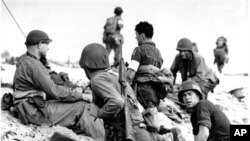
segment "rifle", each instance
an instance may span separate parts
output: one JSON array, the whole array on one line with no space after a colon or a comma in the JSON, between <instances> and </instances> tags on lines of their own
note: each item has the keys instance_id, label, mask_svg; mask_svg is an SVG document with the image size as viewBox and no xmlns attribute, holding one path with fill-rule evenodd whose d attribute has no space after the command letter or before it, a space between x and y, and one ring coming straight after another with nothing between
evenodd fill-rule
<instances>
[{"instance_id":1,"label":"rifle","mask_svg":"<svg viewBox=\"0 0 250 141\"><path fill-rule=\"evenodd\" d=\"M125 66L124 61L122 55L122 46L120 42L119 47L119 82L121 86L121 96L122 94L125 98L124 110L125 118L125 140L128 141L132 141L136 140L134 139L132 123L129 111L127 104L127 93L125 91L126 86L125 73Z\"/></svg>"}]
</instances>

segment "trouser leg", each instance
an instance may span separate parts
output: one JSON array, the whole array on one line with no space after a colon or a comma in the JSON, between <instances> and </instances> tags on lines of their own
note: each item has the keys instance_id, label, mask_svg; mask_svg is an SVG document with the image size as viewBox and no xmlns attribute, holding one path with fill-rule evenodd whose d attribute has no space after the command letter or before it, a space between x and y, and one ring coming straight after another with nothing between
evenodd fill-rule
<instances>
[{"instance_id":1,"label":"trouser leg","mask_svg":"<svg viewBox=\"0 0 250 141\"><path fill-rule=\"evenodd\" d=\"M91 106L92 105L87 103L85 107L84 113L81 116L80 121L79 119L79 124L80 124L82 129L85 130L85 134L86 134L90 136L96 141L104 141L105 137L105 132L104 125L102 120L97 118L97 119L90 115L90 110L89 110Z\"/></svg>"},{"instance_id":2,"label":"trouser leg","mask_svg":"<svg viewBox=\"0 0 250 141\"><path fill-rule=\"evenodd\" d=\"M88 136L89 136L97 140L103 141L104 137L104 128L101 120L98 120L94 121L94 118L90 116L86 106L88 106L85 102L81 101L75 103L55 102L48 102L46 106L47 106L48 111L51 122L55 125L60 125L62 126L80 130L82 132Z\"/></svg>"},{"instance_id":3,"label":"trouser leg","mask_svg":"<svg viewBox=\"0 0 250 141\"><path fill-rule=\"evenodd\" d=\"M114 46L113 44L114 54L114 64L117 64L119 62L120 58L119 50L120 50L119 46L115 44Z\"/></svg>"},{"instance_id":4,"label":"trouser leg","mask_svg":"<svg viewBox=\"0 0 250 141\"><path fill-rule=\"evenodd\" d=\"M151 107L158 107L158 106L160 102L160 101L157 97L156 91L154 87L150 84L143 83L145 84L137 84L137 98L140 103L145 109Z\"/></svg>"},{"instance_id":5,"label":"trouser leg","mask_svg":"<svg viewBox=\"0 0 250 141\"><path fill-rule=\"evenodd\" d=\"M133 127L134 131L135 139L137 141L155 141L156 139L156 137L154 136L150 136L150 133L144 128L140 128L139 126L135 126Z\"/></svg>"},{"instance_id":6,"label":"trouser leg","mask_svg":"<svg viewBox=\"0 0 250 141\"><path fill-rule=\"evenodd\" d=\"M207 100L207 96L209 92L213 90L216 86L217 85L213 83L209 80L210 81L202 81L198 82L199 85L202 91L205 95L205 97Z\"/></svg>"}]
</instances>

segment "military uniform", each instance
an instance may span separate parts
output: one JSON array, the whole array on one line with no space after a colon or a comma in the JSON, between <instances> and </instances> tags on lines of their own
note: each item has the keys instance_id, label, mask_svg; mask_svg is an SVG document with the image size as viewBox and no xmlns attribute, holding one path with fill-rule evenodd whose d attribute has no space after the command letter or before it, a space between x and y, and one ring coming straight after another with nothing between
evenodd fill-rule
<instances>
[{"instance_id":1,"label":"military uniform","mask_svg":"<svg viewBox=\"0 0 250 141\"><path fill-rule=\"evenodd\" d=\"M230 122L226 115L215 106L214 104L207 100L205 100L205 96L202 92L199 86L196 82L191 80L186 80L188 81L185 81L181 84L180 89L178 93L178 98L181 103L184 103L184 99L183 96L186 91L193 91L199 97L199 101L197 101L197 103L190 107L191 117L190 119L192 124L193 129L193 133L194 135L198 135L200 131L200 126L205 126L209 131L209 133L207 141L229 141L230 139ZM191 102L191 103L195 101L192 97L193 96L189 96L188 101Z\"/></svg>"},{"instance_id":2,"label":"military uniform","mask_svg":"<svg viewBox=\"0 0 250 141\"><path fill-rule=\"evenodd\" d=\"M117 64L119 60L119 45L122 45L124 41L123 37L120 32L123 26L123 25L122 21L121 16L116 16L112 17L109 18L112 18L115 25L115 29L114 33L108 33L105 31L104 30L103 37L103 43L105 43L107 52L108 52L108 55L110 55L111 51L114 50L114 64ZM104 29L106 28L105 26Z\"/></svg>"},{"instance_id":3,"label":"military uniform","mask_svg":"<svg viewBox=\"0 0 250 141\"><path fill-rule=\"evenodd\" d=\"M194 75L190 75L190 72L188 72L187 67L185 61L181 60L179 53L175 58L171 67L171 70L175 78L176 76L178 71L179 71L181 75L182 81L187 81L185 80L191 79L197 82L200 86L204 94L208 94L209 91L213 90L218 83L219 83L219 79L216 76L212 69L207 66L203 57L196 53L193 53L194 55L195 60L196 64L196 74Z\"/></svg>"},{"instance_id":4,"label":"military uniform","mask_svg":"<svg viewBox=\"0 0 250 141\"><path fill-rule=\"evenodd\" d=\"M104 131L102 123L98 119L95 123L93 120L86 109L88 105L86 102L82 101L82 93L78 93L68 88L61 86L55 84L51 79L48 71L43 65L36 57L32 55L27 52L27 53L21 56L16 66L16 71L14 77L14 90L23 92L32 90L37 91L44 93L43 98L38 92L33 92L33 94L28 94L24 96L14 92L14 99L15 106L18 112L19 119L25 124L46 125L52 126L53 125L59 125L73 129L76 131L82 132L91 137L97 140L103 140L104 135Z\"/></svg>"},{"instance_id":5,"label":"military uniform","mask_svg":"<svg viewBox=\"0 0 250 141\"><path fill-rule=\"evenodd\" d=\"M96 75L90 82L93 93L93 103L97 105L99 108L97 113L97 117L103 119L105 127L106 138L105 136L106 141L125 141L125 127L124 104L124 98L121 94L121 87L118 81L118 74L114 72L110 71L105 71ZM147 132L145 128L141 128L139 125L144 122L143 118L137 107L137 101L134 96L132 88L127 84L125 91L128 95L128 106L132 124L133 129L132 133L136 141L148 141L152 140L149 133Z\"/></svg>"},{"instance_id":6,"label":"military uniform","mask_svg":"<svg viewBox=\"0 0 250 141\"><path fill-rule=\"evenodd\" d=\"M152 65L160 69L162 65L163 61L160 51L156 48L155 43L151 42L145 42L140 45L140 46L135 48L131 58L131 60L134 60L140 63L140 66L147 65Z\"/></svg>"},{"instance_id":7,"label":"military uniform","mask_svg":"<svg viewBox=\"0 0 250 141\"><path fill-rule=\"evenodd\" d=\"M217 64L218 71L221 73L223 68L226 62L227 64L229 60L228 55L229 49L228 51L227 40L225 37L222 36L218 38L216 42L216 46L217 45L215 49L214 50L214 55L215 59L214 60L214 64Z\"/></svg>"},{"instance_id":8,"label":"military uniform","mask_svg":"<svg viewBox=\"0 0 250 141\"><path fill-rule=\"evenodd\" d=\"M170 69L176 79L177 73L179 71L181 75L182 81L187 81L185 80L191 79L196 82L198 83L201 88L203 93L207 96L208 92L214 89L215 87L219 82L219 80L215 74L212 70L212 69L207 66L203 57L198 54L192 50L192 44L190 40L185 38L184 38L179 41L177 46L177 50L182 51L189 51L190 55L190 58L188 59L182 59L180 54L176 55L176 56L172 64Z\"/></svg>"},{"instance_id":9,"label":"military uniform","mask_svg":"<svg viewBox=\"0 0 250 141\"><path fill-rule=\"evenodd\" d=\"M136 92L138 101L141 103L144 108L148 108L153 106L157 106L160 102L160 97L159 99L158 94L161 90L161 88L159 88L160 85L153 82L148 82L151 81L150 80L155 79L155 72L159 72L163 62L160 51L158 49L153 42L144 42L138 47L136 47L132 55L131 60L135 60L135 61L139 62L139 67L136 73L133 84ZM145 82L136 81L141 79L142 78L153 78L148 80L149 81Z\"/></svg>"},{"instance_id":10,"label":"military uniform","mask_svg":"<svg viewBox=\"0 0 250 141\"><path fill-rule=\"evenodd\" d=\"M201 100L196 106L194 109L194 110L191 115L191 121L193 129L193 134L196 135L198 134L199 130L199 125L201 125L205 126L209 129L210 133L210 134L207 141L229 141L230 139L230 122L229 120L224 113L217 108L214 104L209 101L205 100Z\"/></svg>"}]
</instances>

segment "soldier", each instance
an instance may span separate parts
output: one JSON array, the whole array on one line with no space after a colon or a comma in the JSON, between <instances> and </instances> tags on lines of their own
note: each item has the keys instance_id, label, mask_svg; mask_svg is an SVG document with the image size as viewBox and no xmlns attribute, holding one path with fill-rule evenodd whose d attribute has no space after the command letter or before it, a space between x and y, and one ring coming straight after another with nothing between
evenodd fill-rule
<instances>
[{"instance_id":1,"label":"soldier","mask_svg":"<svg viewBox=\"0 0 250 141\"><path fill-rule=\"evenodd\" d=\"M124 104L125 100L123 95L121 95L121 86L119 82L119 77L117 72L113 71L110 67L108 57L108 53L102 45L95 43L88 45L83 49L80 60L79 64L84 70L89 80L90 78L90 86L93 93L93 104L90 110L92 116L103 119L105 128L105 141L124 141L126 137L125 136L125 123L130 124L133 128L128 131L132 137L131 139L137 141L153 141L157 139L157 135L153 137L146 129L146 125L144 124L144 120L140 112L139 112L137 99L135 98L133 90L130 85L126 81L125 93L127 93L127 98L128 108L130 115L131 122L125 121L124 108ZM167 132L165 128L159 129L159 133L165 134Z\"/></svg>"},{"instance_id":2,"label":"soldier","mask_svg":"<svg viewBox=\"0 0 250 141\"><path fill-rule=\"evenodd\" d=\"M116 7L114 11L115 16L113 17L108 18L104 27L103 39L103 43L105 43L106 47L106 49L109 55L110 55L111 51L114 50L114 65L116 65L118 64L119 56L119 45L122 45L123 43L123 37L120 33L120 32L123 27L123 22L121 16L123 12L123 9L120 7Z\"/></svg>"},{"instance_id":3,"label":"soldier","mask_svg":"<svg viewBox=\"0 0 250 141\"><path fill-rule=\"evenodd\" d=\"M181 74L182 81L186 81L186 80L190 79L198 83L202 91L206 96L207 97L208 92L213 90L219 82L219 80L216 76L214 72L208 67L207 66L203 57L196 53L192 50L192 44L190 40L186 38L180 39L177 45L177 49L179 53L175 58L172 64L171 69L172 72L175 78L176 78L178 70Z\"/></svg>"},{"instance_id":4,"label":"soldier","mask_svg":"<svg viewBox=\"0 0 250 141\"><path fill-rule=\"evenodd\" d=\"M230 122L226 115L214 105L214 104L207 100L204 100L205 97L201 90L199 86L196 82L191 80L187 80L181 84L180 90L178 94L178 98L180 102L185 104L189 112L190 110L191 112L191 121L193 128L193 133L195 137L195 141L229 141L230 139Z\"/></svg>"},{"instance_id":5,"label":"soldier","mask_svg":"<svg viewBox=\"0 0 250 141\"><path fill-rule=\"evenodd\" d=\"M55 84L50 77L48 69L41 63L40 58L45 57L48 50L48 44L52 41L45 32L38 30L32 30L28 35L25 43L27 47L27 52L21 56L16 66L16 71L14 77L14 92L13 94L15 107L18 113L19 119L25 124L46 125L50 126L57 125L67 127L78 133L83 133L97 140L103 141L104 135L104 128L100 119L94 122L87 109L89 104L87 103L92 101L92 95L83 94L81 88L77 88L73 89L58 85Z\"/></svg>"},{"instance_id":6,"label":"soldier","mask_svg":"<svg viewBox=\"0 0 250 141\"><path fill-rule=\"evenodd\" d=\"M130 74L135 73L135 78L130 80L133 80L133 85L136 92L137 98L138 100L142 105L145 109L148 108L156 107L159 105L160 101L161 98L165 98L166 94L165 89L165 87L162 87L161 83L155 76L157 71L159 74L163 61L160 51L159 50L156 46L154 42L152 42L153 32L153 25L147 22L140 22L140 23L136 25L135 29L136 33L136 38L139 46L134 49L129 66L130 69L128 71ZM152 83L151 80L156 80Z\"/></svg>"},{"instance_id":7,"label":"soldier","mask_svg":"<svg viewBox=\"0 0 250 141\"><path fill-rule=\"evenodd\" d=\"M163 126L158 126L156 121L154 119L154 115L152 111L157 110L158 106L159 106L160 100L165 98L169 90L172 85L173 81L172 73L166 69L161 70L161 68L163 61L161 54L159 50L156 46L152 39L154 31L152 24L145 21L138 23L135 27L136 35L136 39L139 46L135 48L131 58L131 62L129 64L127 72L128 76L128 80L130 80L134 89L137 98L140 103L144 108L142 113L148 127L151 131L156 132L160 128L166 128Z\"/></svg>"},{"instance_id":8,"label":"soldier","mask_svg":"<svg viewBox=\"0 0 250 141\"><path fill-rule=\"evenodd\" d=\"M217 47L214 50L214 58L215 56L214 64L217 64L218 71L221 73L224 66L226 62L227 64L228 62L228 52L227 39L224 37L222 36L218 38L216 42Z\"/></svg>"}]
</instances>

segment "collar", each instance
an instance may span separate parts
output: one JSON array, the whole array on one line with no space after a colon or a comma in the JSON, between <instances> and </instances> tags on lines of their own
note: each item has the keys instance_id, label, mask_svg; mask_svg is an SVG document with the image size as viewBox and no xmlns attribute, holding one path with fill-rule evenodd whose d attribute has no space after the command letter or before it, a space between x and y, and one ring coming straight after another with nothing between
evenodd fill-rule
<instances>
[{"instance_id":1,"label":"collar","mask_svg":"<svg viewBox=\"0 0 250 141\"><path fill-rule=\"evenodd\" d=\"M38 60L38 58L32 54L27 51L26 54L28 56L37 60Z\"/></svg>"},{"instance_id":2,"label":"collar","mask_svg":"<svg viewBox=\"0 0 250 141\"><path fill-rule=\"evenodd\" d=\"M141 46L146 45L155 46L155 43L151 41L146 41L142 43L141 42Z\"/></svg>"}]
</instances>

